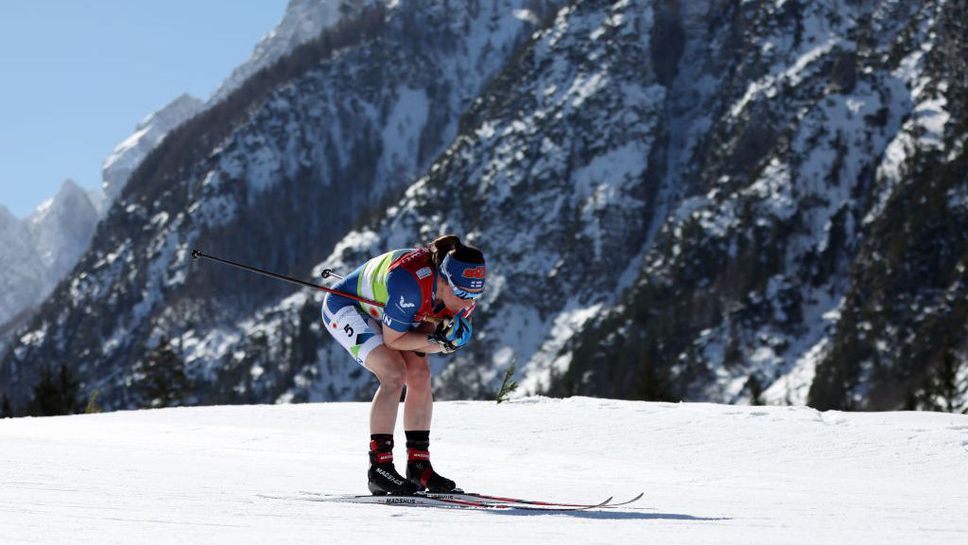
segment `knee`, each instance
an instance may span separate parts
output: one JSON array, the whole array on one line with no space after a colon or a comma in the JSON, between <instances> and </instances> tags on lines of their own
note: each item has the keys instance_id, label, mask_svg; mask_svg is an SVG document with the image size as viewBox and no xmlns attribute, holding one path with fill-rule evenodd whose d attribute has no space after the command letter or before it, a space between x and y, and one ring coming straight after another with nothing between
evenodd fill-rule
<instances>
[{"instance_id":1,"label":"knee","mask_svg":"<svg viewBox=\"0 0 968 545\"><path fill-rule=\"evenodd\" d=\"M406 373L406 381L409 387L418 387L429 384L431 375L429 365L425 363L415 363L407 366Z\"/></svg>"},{"instance_id":2,"label":"knee","mask_svg":"<svg viewBox=\"0 0 968 545\"><path fill-rule=\"evenodd\" d=\"M392 390L401 390L407 381L407 370L404 364L402 362L397 366L393 366L385 371L380 375L378 377L382 386Z\"/></svg>"}]
</instances>

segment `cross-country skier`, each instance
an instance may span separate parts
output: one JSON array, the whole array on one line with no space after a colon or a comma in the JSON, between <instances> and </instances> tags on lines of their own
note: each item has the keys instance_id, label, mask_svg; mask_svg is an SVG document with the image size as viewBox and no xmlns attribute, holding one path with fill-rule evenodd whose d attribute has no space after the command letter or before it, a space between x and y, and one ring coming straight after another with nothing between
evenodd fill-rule
<instances>
[{"instance_id":1,"label":"cross-country skier","mask_svg":"<svg viewBox=\"0 0 968 545\"><path fill-rule=\"evenodd\" d=\"M384 309L334 294L327 295L322 306L323 318L329 332L357 361L376 376L380 383L371 404L368 486L372 494L410 494L425 489L435 492L447 492L457 489L454 482L437 474L431 465L428 448L433 402L427 353L450 353L462 347L470 340L472 328L469 316L477 298L484 293L485 263L481 250L464 244L454 235L444 235L423 248L394 250L370 259L334 286L336 290L383 303ZM400 397L405 383L407 387L403 418L408 456L406 479L396 471L393 462L393 436Z\"/></svg>"}]
</instances>

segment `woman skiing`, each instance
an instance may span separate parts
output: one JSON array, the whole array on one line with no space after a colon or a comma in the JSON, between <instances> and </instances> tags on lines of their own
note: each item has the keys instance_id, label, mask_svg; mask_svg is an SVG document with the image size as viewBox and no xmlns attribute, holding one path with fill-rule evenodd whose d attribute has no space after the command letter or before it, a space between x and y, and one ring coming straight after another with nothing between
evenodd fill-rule
<instances>
[{"instance_id":1,"label":"woman skiing","mask_svg":"<svg viewBox=\"0 0 968 545\"><path fill-rule=\"evenodd\" d=\"M380 383L371 405L368 486L372 494L409 494L426 489L436 493L456 490L455 482L438 475L431 466L428 448L433 402L427 353L452 353L470 340L472 329L469 317L477 298L484 293L485 263L481 250L464 244L454 235L444 235L423 248L394 250L370 259L334 286L335 290L382 303L384 308L330 293L323 301L322 312L327 330L357 361L376 376ZM399 402L404 384L407 388L403 417L408 457L406 479L397 472L393 464L393 436Z\"/></svg>"}]
</instances>

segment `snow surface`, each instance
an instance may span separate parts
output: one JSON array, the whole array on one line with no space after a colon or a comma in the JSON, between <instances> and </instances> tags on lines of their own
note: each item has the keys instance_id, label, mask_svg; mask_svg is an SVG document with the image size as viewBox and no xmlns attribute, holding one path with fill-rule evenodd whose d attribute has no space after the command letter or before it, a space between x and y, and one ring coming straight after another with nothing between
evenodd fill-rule
<instances>
[{"instance_id":1,"label":"snow surface","mask_svg":"<svg viewBox=\"0 0 968 545\"><path fill-rule=\"evenodd\" d=\"M825 543L965 543L968 538L968 416L933 413L821 413L805 407L744 407L704 404L668 404L580 398L528 398L500 405L489 402L438 402L432 438L435 466L470 490L569 501L595 501L611 495L624 499L644 490L647 496L637 505L613 510L557 514L482 512L375 505L327 504L296 499L268 499L259 495L298 497L301 490L330 493L365 493L367 403L338 403L167 409L65 417L0 420L0 534L4 543L210 543L386 543L388 539L434 543Z\"/></svg>"}]
</instances>

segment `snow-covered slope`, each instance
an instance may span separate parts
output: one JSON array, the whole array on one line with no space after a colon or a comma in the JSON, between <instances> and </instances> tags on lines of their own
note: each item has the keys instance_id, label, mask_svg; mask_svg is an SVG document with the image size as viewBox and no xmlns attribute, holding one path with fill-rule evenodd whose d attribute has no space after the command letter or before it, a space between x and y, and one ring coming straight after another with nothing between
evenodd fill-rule
<instances>
[{"instance_id":1,"label":"snow-covered slope","mask_svg":"<svg viewBox=\"0 0 968 545\"><path fill-rule=\"evenodd\" d=\"M138 124L132 134L115 148L102 165L103 189L109 204L121 193L131 175L149 153L164 139L168 132L200 112L204 107L204 102L187 94L183 94L161 109L149 115Z\"/></svg>"},{"instance_id":2,"label":"snow-covered slope","mask_svg":"<svg viewBox=\"0 0 968 545\"><path fill-rule=\"evenodd\" d=\"M437 403L431 449L436 467L468 490L562 501L595 501L611 495L624 499L645 490L646 496L636 506L591 512L553 514L480 512L374 505L327 504L301 500L299 492L365 493L367 404L347 403L171 409L53 418L0 420L0 529L5 543L207 544L318 543L383 544L387 542L577 544L651 543L704 544L958 544L967 542L968 416L924 413L825 413L801 407L742 407L702 404L668 404L580 398L561 400L530 398L506 404L455 402Z\"/></svg>"}]
</instances>

